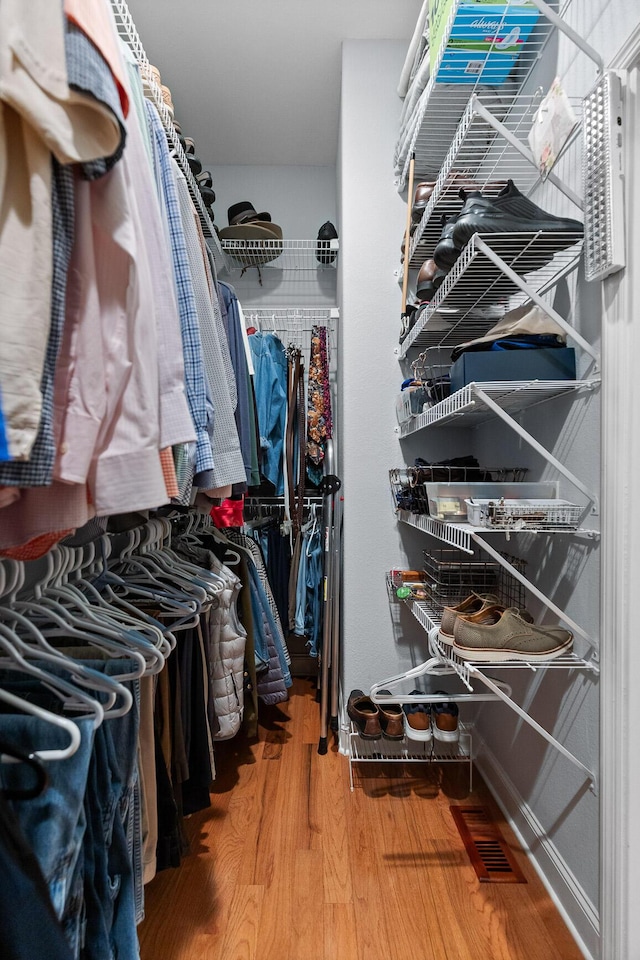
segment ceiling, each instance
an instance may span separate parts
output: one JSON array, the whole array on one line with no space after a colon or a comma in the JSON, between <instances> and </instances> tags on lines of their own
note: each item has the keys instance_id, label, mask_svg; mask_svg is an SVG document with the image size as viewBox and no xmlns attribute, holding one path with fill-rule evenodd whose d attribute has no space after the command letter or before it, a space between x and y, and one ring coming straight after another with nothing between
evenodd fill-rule
<instances>
[{"instance_id":1,"label":"ceiling","mask_svg":"<svg viewBox=\"0 0 640 960\"><path fill-rule=\"evenodd\" d=\"M197 155L208 165L235 164L332 164L336 163L340 93L341 41L349 39L410 39L422 4L421 0L207 0L129 0L129 7L149 59L160 69L163 82L171 88L176 117L185 135L194 137Z\"/></svg>"}]
</instances>

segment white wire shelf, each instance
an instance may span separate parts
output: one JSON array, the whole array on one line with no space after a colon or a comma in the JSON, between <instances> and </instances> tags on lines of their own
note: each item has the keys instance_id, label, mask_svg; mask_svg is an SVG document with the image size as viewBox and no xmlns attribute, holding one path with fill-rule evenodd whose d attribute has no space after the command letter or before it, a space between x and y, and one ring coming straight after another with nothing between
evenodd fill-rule
<instances>
[{"instance_id":1,"label":"white wire shelf","mask_svg":"<svg viewBox=\"0 0 640 960\"><path fill-rule=\"evenodd\" d=\"M516 63L505 81L502 68L498 66L500 73L496 73L496 57L497 43L493 43L484 55L477 55L465 76L472 82L447 83L442 66L456 16L461 0L455 0L431 71L430 79L412 119L407 150L399 143L404 162L399 178L399 189L404 190L407 184L411 156L415 155L415 177L435 180L441 170L457 128L472 95L477 95L498 118L506 116L511 103L521 94L556 27L562 30L601 68L602 62L598 54L574 31L561 18L570 5L570 0L561 5L560 16L543 3L533 0L542 12L532 32L522 45ZM490 31L497 38L512 6L516 5L517 0L507 0L503 5L503 14L495 19L501 21ZM403 130L400 138L404 144L407 134Z\"/></svg>"},{"instance_id":2,"label":"white wire shelf","mask_svg":"<svg viewBox=\"0 0 640 960\"><path fill-rule=\"evenodd\" d=\"M412 527L430 535L443 542L469 553L473 553L472 544L472 534L493 534L498 533L505 534L509 537L521 533L533 534L556 535L561 534L574 536L580 534L588 536L593 538L599 536L598 531L592 529L545 526L528 526L524 529L505 528L478 526L467 523L449 523L435 519L428 515L416 514L399 509L397 516L400 521Z\"/></svg>"},{"instance_id":3,"label":"white wire shelf","mask_svg":"<svg viewBox=\"0 0 640 960\"><path fill-rule=\"evenodd\" d=\"M126 0L110 0L118 34L130 47L138 63L142 77L148 85L152 100L160 116L171 149L184 175L204 233L208 240L217 267L220 271L226 267L227 262L208 211L205 205L196 180L192 173L169 110L163 99L162 92L150 68L150 63L142 43Z\"/></svg>"},{"instance_id":4,"label":"white wire shelf","mask_svg":"<svg viewBox=\"0 0 640 960\"><path fill-rule=\"evenodd\" d=\"M400 437L404 438L430 426L460 426L464 427L476 425L494 417L494 412L486 406L478 396L478 388L492 398L501 409L508 413L516 413L554 398L583 390L592 391L600 382L598 378L578 381L514 381L477 383L471 383L412 419L400 427Z\"/></svg>"},{"instance_id":5,"label":"white wire shelf","mask_svg":"<svg viewBox=\"0 0 640 960\"><path fill-rule=\"evenodd\" d=\"M456 742L446 743L433 739L427 742L415 741L406 737L402 740L395 741L382 738L378 740L366 740L361 737L355 724L350 722L350 756L353 761L376 762L401 761L406 762L437 762L468 761L471 757L471 745L472 737L470 728L459 722L459 731L460 739Z\"/></svg>"},{"instance_id":6,"label":"white wire shelf","mask_svg":"<svg viewBox=\"0 0 640 960\"><path fill-rule=\"evenodd\" d=\"M567 670L576 669L584 669L597 673L599 669L596 662L579 657L573 652L554 659L530 661L507 659L500 662L488 664L484 662L460 659L452 646L445 644L438 638L437 631L441 621L441 609L427 600L420 600L411 597L397 602L404 603L429 637L431 653L450 664L467 687L471 687L472 673L475 669L485 671L500 668L534 671L542 668Z\"/></svg>"},{"instance_id":7,"label":"white wire shelf","mask_svg":"<svg viewBox=\"0 0 640 960\"><path fill-rule=\"evenodd\" d=\"M349 742L349 767L351 792L354 788L353 763L375 763L468 763L469 781L469 793L473 785L473 748L471 726L459 722L459 740L449 743L438 741L434 737L428 742L415 741L405 737L402 741L393 741L382 738L378 740L363 740L356 726L350 721Z\"/></svg>"},{"instance_id":8,"label":"white wire shelf","mask_svg":"<svg viewBox=\"0 0 640 960\"><path fill-rule=\"evenodd\" d=\"M579 232L556 234L538 231L506 234L474 234L462 251L456 262L400 347L400 356L405 357L409 349L419 347L456 345L485 334L508 309L512 309L530 299L528 294L480 249L483 244L519 276L526 277L526 283L538 291L547 291L578 264L582 249L582 236ZM565 249L557 250L562 243Z\"/></svg>"},{"instance_id":9,"label":"white wire shelf","mask_svg":"<svg viewBox=\"0 0 640 960\"><path fill-rule=\"evenodd\" d=\"M460 188L467 191L480 190L486 198L495 198L511 178L522 193L528 194L540 178L526 140L541 98L539 93L533 96L519 96L502 105L498 116L493 117L476 94L471 95L437 179L432 193L411 242L409 267L418 269L424 261L430 258L439 239L443 219L459 212L461 207ZM583 102L577 98L571 101L577 116Z\"/></svg>"},{"instance_id":10,"label":"white wire shelf","mask_svg":"<svg viewBox=\"0 0 640 960\"><path fill-rule=\"evenodd\" d=\"M227 256L228 270L244 272L251 267L262 269L289 271L313 272L336 271L339 240L326 241L285 239L281 240L240 240L222 239L221 244Z\"/></svg>"},{"instance_id":11,"label":"white wire shelf","mask_svg":"<svg viewBox=\"0 0 640 960\"><path fill-rule=\"evenodd\" d=\"M525 670L532 672L541 669L571 670L578 669L598 673L598 667L596 663L580 657L572 652L554 659L529 661L506 659L502 661L489 664L483 662L461 659L455 652L454 648L443 643L437 636L437 630L433 630L430 636L430 644L438 654L448 661L465 684L468 684L475 670L485 671L494 669Z\"/></svg>"},{"instance_id":12,"label":"white wire shelf","mask_svg":"<svg viewBox=\"0 0 640 960\"><path fill-rule=\"evenodd\" d=\"M270 332L278 336L284 345L298 347L303 353L307 366L310 360L312 331L314 326L325 326L328 332L328 355L330 372L335 375L337 371L339 310L335 308L310 307L290 308L285 307L263 308L246 307L243 311L245 322L248 328L252 326L263 332Z\"/></svg>"}]
</instances>

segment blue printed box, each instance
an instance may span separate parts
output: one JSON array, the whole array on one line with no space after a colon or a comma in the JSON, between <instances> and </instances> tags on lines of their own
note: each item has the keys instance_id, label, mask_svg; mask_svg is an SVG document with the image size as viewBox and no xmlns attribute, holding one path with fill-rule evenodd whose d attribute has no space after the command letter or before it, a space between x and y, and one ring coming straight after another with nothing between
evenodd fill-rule
<instances>
[{"instance_id":1,"label":"blue printed box","mask_svg":"<svg viewBox=\"0 0 640 960\"><path fill-rule=\"evenodd\" d=\"M518 4L492 3L477 0L458 4L445 51L437 73L438 83L475 83L479 81L488 85L500 85L507 79L539 17L538 8L524 0ZM430 0L430 45L431 67L435 69L438 52L457 0Z\"/></svg>"}]
</instances>

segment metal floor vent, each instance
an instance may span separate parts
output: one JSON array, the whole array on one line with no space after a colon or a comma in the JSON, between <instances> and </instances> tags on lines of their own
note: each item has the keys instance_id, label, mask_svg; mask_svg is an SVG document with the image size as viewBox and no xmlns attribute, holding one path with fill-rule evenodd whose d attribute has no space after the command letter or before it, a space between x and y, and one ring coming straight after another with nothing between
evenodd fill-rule
<instances>
[{"instance_id":1,"label":"metal floor vent","mask_svg":"<svg viewBox=\"0 0 640 960\"><path fill-rule=\"evenodd\" d=\"M527 882L499 828L493 821L490 813L486 807L451 805L450 810L466 849L469 858L478 878L481 882L522 883Z\"/></svg>"}]
</instances>

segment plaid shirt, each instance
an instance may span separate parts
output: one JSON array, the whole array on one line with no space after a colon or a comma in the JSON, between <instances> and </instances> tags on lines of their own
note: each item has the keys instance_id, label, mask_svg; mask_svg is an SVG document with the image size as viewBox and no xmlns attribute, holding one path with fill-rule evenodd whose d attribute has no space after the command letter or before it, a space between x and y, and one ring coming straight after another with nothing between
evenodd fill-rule
<instances>
[{"instance_id":1,"label":"plaid shirt","mask_svg":"<svg viewBox=\"0 0 640 960\"><path fill-rule=\"evenodd\" d=\"M0 485L26 487L45 486L51 484L56 450L53 431L54 393L54 374L62 337L65 315L66 281L74 234L74 193L72 168L62 166L52 159L53 274L52 281L51 321L41 384L42 400L42 412L37 436L28 461L0 463Z\"/></svg>"},{"instance_id":2,"label":"plaid shirt","mask_svg":"<svg viewBox=\"0 0 640 960\"><path fill-rule=\"evenodd\" d=\"M208 412L198 314L176 186L166 137L157 111L147 102L147 119L160 164L159 175L168 222L183 346L185 375L185 386L189 408L196 431L196 473L213 469L214 463L209 435L207 430Z\"/></svg>"}]
</instances>

